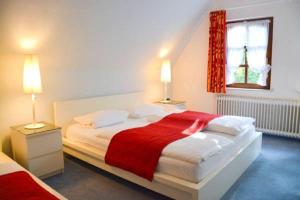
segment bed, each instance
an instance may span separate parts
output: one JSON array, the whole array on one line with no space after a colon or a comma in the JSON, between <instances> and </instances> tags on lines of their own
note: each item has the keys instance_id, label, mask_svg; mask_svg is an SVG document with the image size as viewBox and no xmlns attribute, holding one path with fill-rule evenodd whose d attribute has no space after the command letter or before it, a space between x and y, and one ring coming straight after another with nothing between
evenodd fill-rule
<instances>
[{"instance_id":1,"label":"bed","mask_svg":"<svg viewBox=\"0 0 300 200\"><path fill-rule=\"evenodd\" d=\"M39 184L40 186L53 195L57 198L61 200L66 200L66 198L61 195L44 183L39 179L33 175L29 173L29 172L19 165L14 161L3 153L1 151L0 154L0 176L3 175L9 174L15 172L19 172L19 171L23 172L27 172L35 182ZM17 191L17 188L16 189Z\"/></svg>"},{"instance_id":2,"label":"bed","mask_svg":"<svg viewBox=\"0 0 300 200\"><path fill-rule=\"evenodd\" d=\"M108 109L121 109L132 110L135 105L145 101L143 97L143 93L138 93L134 93L119 95L107 96L94 98L55 102L54 107L55 124L63 127L63 133L64 152L105 170L120 177L157 192L175 199L213 200L221 198L222 196L241 175L258 155L261 149L261 133L255 131L255 127L249 127L244 133L237 137L231 136L217 132L205 131L206 135L215 135L223 137L233 142L234 145L228 146L220 153L197 165L180 160L174 160L162 154L152 182L144 179L132 173L106 164L104 161L105 154L111 137L99 137L102 133L106 133L105 130L98 130L93 133L85 134L88 129L84 129L76 124L68 124L74 116L97 110ZM130 123L143 125L143 119L133 119ZM115 126L114 130L119 130ZM112 131L106 130L108 132Z\"/></svg>"}]
</instances>

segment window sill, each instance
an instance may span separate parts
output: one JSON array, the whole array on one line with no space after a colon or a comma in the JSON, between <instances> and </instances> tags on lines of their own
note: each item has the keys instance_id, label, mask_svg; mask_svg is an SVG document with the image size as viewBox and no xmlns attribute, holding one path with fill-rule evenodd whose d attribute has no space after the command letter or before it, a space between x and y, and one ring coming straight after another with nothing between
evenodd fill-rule
<instances>
[{"instance_id":1,"label":"window sill","mask_svg":"<svg viewBox=\"0 0 300 200\"><path fill-rule=\"evenodd\" d=\"M226 87L226 90L231 91L253 91L257 92L257 91L266 93L270 93L274 91L274 90L273 88L269 89L252 89L244 88L240 88Z\"/></svg>"}]
</instances>

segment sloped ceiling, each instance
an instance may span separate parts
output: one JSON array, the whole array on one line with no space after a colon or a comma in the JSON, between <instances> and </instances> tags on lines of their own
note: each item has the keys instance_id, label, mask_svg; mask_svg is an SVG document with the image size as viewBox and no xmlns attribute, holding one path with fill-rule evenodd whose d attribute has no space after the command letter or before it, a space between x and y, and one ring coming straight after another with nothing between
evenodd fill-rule
<instances>
[{"instance_id":1,"label":"sloped ceiling","mask_svg":"<svg viewBox=\"0 0 300 200\"><path fill-rule=\"evenodd\" d=\"M145 90L154 99L160 97L161 85L159 81L159 72L161 60L159 54L161 50L169 52L165 57L174 62L189 39L191 34L197 25L203 12L211 2L211 0L28 0L24 1L16 0L0 0L0 90L1 94L0 105L0 133L7 135L8 127L11 125L30 121L30 98L22 93L22 77L23 53L34 53L39 54L44 93L38 96L38 119L52 121L52 114L51 103L56 100L87 97L141 90ZM33 47L27 50L21 47L21 44Z\"/></svg>"},{"instance_id":2,"label":"sloped ceiling","mask_svg":"<svg viewBox=\"0 0 300 200\"><path fill-rule=\"evenodd\" d=\"M128 79L136 79L136 72L151 64L157 58L160 51L164 49L170 52L166 57L173 60L185 43L200 17L203 11L207 6L210 0L166 0L162 1L156 0L152 1L146 0L65 0L28 0L24 1L14 0L2 0L2 20L0 36L0 52L5 54L26 53L20 46L21 40L34 40L35 45L29 52L40 54L43 69L48 72L49 68L58 68L61 74L68 70L70 79L64 82L69 86L69 97L98 95L109 92L122 92L111 86L116 84L107 84L107 89L93 87L93 91L86 91L78 95L78 87L75 92L71 89L74 84L73 78L78 72L83 73L82 89L87 88L91 84L105 84L100 81L118 81L120 87L135 89L144 89L142 88L130 88ZM121 83L119 69L126 68L127 73L121 70L127 79L125 83ZM53 87L58 92L56 83L46 79L47 85ZM86 76L90 76L89 81L84 81ZM144 80L138 80L140 84ZM116 70L106 70L110 68Z\"/></svg>"}]
</instances>

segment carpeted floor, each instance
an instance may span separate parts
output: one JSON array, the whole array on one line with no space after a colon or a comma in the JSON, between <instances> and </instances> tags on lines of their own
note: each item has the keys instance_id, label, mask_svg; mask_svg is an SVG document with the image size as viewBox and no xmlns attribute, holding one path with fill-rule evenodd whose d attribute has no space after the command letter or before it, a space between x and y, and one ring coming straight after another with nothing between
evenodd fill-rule
<instances>
[{"instance_id":1,"label":"carpeted floor","mask_svg":"<svg viewBox=\"0 0 300 200\"><path fill-rule=\"evenodd\" d=\"M263 136L263 149L261 154L258 158L246 171L240 178L223 197L222 200L300 200L300 140L296 140L279 137L267 136ZM148 190L122 179L107 173L70 156L65 157L65 171L62 175L58 175L47 179L44 181L70 200L111 200L120 199L124 200L161 199L170 199L161 195Z\"/></svg>"}]
</instances>

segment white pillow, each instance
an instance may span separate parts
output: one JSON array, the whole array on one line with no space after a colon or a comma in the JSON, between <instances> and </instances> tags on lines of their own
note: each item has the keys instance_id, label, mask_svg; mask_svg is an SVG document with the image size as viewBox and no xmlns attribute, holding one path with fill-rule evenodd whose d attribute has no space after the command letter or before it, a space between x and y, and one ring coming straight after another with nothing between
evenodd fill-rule
<instances>
[{"instance_id":1,"label":"white pillow","mask_svg":"<svg viewBox=\"0 0 300 200\"><path fill-rule=\"evenodd\" d=\"M131 114L131 116L137 118L141 118L149 116L157 115L158 116L164 116L165 114L164 108L161 106L153 104L141 104L143 105L136 106Z\"/></svg>"},{"instance_id":2,"label":"white pillow","mask_svg":"<svg viewBox=\"0 0 300 200\"><path fill-rule=\"evenodd\" d=\"M104 111L99 111L92 113L87 114L82 116L74 117L73 120L78 123L85 127L90 128L98 128L106 126L109 126L114 124L121 123L127 120L129 114L127 111L119 110L102 110Z\"/></svg>"},{"instance_id":3,"label":"white pillow","mask_svg":"<svg viewBox=\"0 0 300 200\"><path fill-rule=\"evenodd\" d=\"M254 118L246 117L234 116L230 116L226 115L224 116L218 117L214 119L209 122L207 127L206 130L218 132L220 132L232 135L237 135L244 131L246 128L254 124L255 120Z\"/></svg>"}]
</instances>

